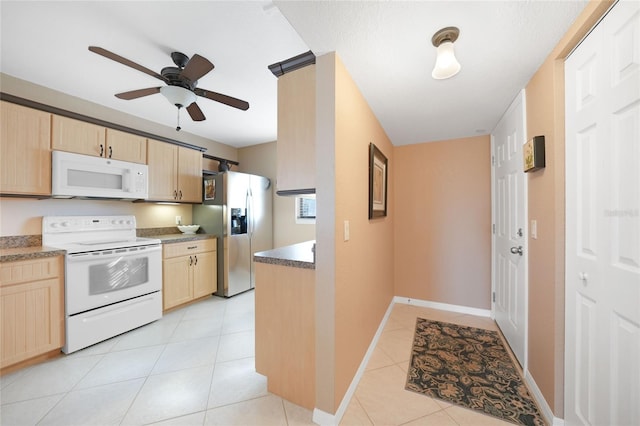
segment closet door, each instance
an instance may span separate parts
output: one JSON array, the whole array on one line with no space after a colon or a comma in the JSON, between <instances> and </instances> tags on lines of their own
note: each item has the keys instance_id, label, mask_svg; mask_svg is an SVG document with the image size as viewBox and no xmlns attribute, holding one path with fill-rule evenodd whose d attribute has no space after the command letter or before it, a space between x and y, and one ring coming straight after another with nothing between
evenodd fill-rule
<instances>
[{"instance_id":1,"label":"closet door","mask_svg":"<svg viewBox=\"0 0 640 426\"><path fill-rule=\"evenodd\" d=\"M620 1L567 60L565 66L566 106L566 242L565 421L567 425L582 424L624 425L640 424L640 299L640 156L640 13L640 3L635 1Z\"/></svg>"}]
</instances>

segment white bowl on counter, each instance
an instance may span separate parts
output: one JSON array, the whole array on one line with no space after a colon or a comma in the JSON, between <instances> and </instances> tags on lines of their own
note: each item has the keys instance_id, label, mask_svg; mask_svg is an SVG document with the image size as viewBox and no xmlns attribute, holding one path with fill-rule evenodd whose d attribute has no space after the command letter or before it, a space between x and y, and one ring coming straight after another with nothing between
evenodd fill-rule
<instances>
[{"instance_id":1,"label":"white bowl on counter","mask_svg":"<svg viewBox=\"0 0 640 426\"><path fill-rule=\"evenodd\" d=\"M201 226L199 225L177 225L177 227L182 233L187 234L195 234L199 228Z\"/></svg>"}]
</instances>

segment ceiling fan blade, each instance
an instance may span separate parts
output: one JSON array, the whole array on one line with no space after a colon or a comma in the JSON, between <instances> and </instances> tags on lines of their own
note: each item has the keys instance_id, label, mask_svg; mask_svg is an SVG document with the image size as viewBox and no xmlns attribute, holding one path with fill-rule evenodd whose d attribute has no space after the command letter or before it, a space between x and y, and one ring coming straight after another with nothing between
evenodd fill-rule
<instances>
[{"instance_id":1,"label":"ceiling fan blade","mask_svg":"<svg viewBox=\"0 0 640 426\"><path fill-rule=\"evenodd\" d=\"M214 68L214 65L210 61L203 57L197 54L194 54L181 72L181 77L184 77L193 82L196 81Z\"/></svg>"},{"instance_id":2,"label":"ceiling fan blade","mask_svg":"<svg viewBox=\"0 0 640 426\"><path fill-rule=\"evenodd\" d=\"M118 98L126 100L130 100L150 95L160 92L160 87L155 87L151 88L140 89L121 93L114 95Z\"/></svg>"},{"instance_id":3,"label":"ceiling fan blade","mask_svg":"<svg viewBox=\"0 0 640 426\"><path fill-rule=\"evenodd\" d=\"M195 102L193 102L187 107L186 108L187 111L191 117L193 121L204 121L206 118L201 110Z\"/></svg>"},{"instance_id":4,"label":"ceiling fan blade","mask_svg":"<svg viewBox=\"0 0 640 426\"><path fill-rule=\"evenodd\" d=\"M95 46L89 46L89 50L95 53L122 64L147 74L161 80L166 82L166 79L161 75L153 71L134 62L114 53L102 48Z\"/></svg>"},{"instance_id":5,"label":"ceiling fan blade","mask_svg":"<svg viewBox=\"0 0 640 426\"><path fill-rule=\"evenodd\" d=\"M218 93L210 91L203 89L197 88L193 90L196 94L196 95L204 97L227 105L236 108L246 111L249 107L249 103L245 101L225 95Z\"/></svg>"}]
</instances>

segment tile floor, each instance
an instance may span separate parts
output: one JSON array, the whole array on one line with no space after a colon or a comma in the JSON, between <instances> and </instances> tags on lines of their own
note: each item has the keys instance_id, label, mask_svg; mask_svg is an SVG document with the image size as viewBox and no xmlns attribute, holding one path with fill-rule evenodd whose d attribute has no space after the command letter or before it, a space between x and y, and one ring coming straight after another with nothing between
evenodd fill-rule
<instances>
[{"instance_id":1,"label":"tile floor","mask_svg":"<svg viewBox=\"0 0 640 426\"><path fill-rule=\"evenodd\" d=\"M168 314L159 321L80 351L0 377L0 422L3 426L24 425L138 425L142 424L183 425L312 425L312 413L269 393L266 388L266 379L254 371L254 326L253 291L227 299L214 297ZM404 390L416 316L485 328L496 329L490 319L398 304L394 308L355 394L342 419L341 425L508 425L499 420Z\"/></svg>"}]
</instances>

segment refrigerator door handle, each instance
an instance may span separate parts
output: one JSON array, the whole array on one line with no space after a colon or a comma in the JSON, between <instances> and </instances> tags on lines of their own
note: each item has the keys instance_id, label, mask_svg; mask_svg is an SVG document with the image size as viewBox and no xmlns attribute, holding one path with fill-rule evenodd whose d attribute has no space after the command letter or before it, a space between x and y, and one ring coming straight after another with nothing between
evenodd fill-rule
<instances>
[{"instance_id":1,"label":"refrigerator door handle","mask_svg":"<svg viewBox=\"0 0 640 426\"><path fill-rule=\"evenodd\" d=\"M252 188L249 188L248 193L248 204L249 208L247 213L249 226L250 227L249 234L250 238L253 238L253 235L255 227L255 221L253 207L253 195L251 189Z\"/></svg>"},{"instance_id":2,"label":"refrigerator door handle","mask_svg":"<svg viewBox=\"0 0 640 426\"><path fill-rule=\"evenodd\" d=\"M253 230L253 228L251 206L251 198L250 191L248 188L245 197L246 220L247 224L247 231L249 238L250 240L251 238Z\"/></svg>"}]
</instances>

